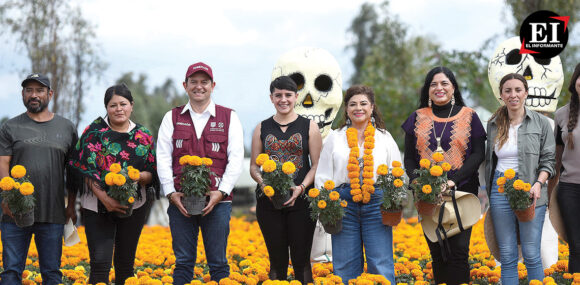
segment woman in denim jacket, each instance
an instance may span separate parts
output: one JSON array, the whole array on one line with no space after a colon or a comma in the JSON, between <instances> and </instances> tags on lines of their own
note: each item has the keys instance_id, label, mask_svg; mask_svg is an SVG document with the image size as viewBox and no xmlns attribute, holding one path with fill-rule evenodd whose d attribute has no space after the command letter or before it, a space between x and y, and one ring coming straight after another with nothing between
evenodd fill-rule
<instances>
[{"instance_id":1,"label":"woman in denim jacket","mask_svg":"<svg viewBox=\"0 0 580 285\"><path fill-rule=\"evenodd\" d=\"M488 122L487 126L486 173L487 191L490 198L490 213L493 220L495 234L499 249L502 268L501 280L503 285L518 284L518 273L517 269L518 257L517 227L519 227L519 236L522 247L522 253L528 273L528 280L543 280L544 275L541 258L540 247L542 228L548 199L546 182L554 173L555 143L552 128L544 116L526 108L525 103L528 93L527 81L522 75L513 73L504 76L500 82L500 96L505 105L498 109ZM531 183L530 196L536 199L535 218L530 222L518 222L506 196L498 192L497 180L509 168L515 169L517 177L525 182Z\"/></svg>"}]
</instances>

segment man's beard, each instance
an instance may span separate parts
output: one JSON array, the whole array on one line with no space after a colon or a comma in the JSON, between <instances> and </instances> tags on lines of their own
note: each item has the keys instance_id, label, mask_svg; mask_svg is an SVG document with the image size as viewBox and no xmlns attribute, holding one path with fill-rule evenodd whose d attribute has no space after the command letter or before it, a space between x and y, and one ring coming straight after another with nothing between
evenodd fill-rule
<instances>
[{"instance_id":1,"label":"man's beard","mask_svg":"<svg viewBox=\"0 0 580 285\"><path fill-rule=\"evenodd\" d=\"M27 100L29 101L24 103L29 113L39 113L43 111L47 108L48 104L47 102L43 102L43 101L39 99L35 100L33 99ZM31 102L35 102L39 103L35 106L32 106Z\"/></svg>"}]
</instances>

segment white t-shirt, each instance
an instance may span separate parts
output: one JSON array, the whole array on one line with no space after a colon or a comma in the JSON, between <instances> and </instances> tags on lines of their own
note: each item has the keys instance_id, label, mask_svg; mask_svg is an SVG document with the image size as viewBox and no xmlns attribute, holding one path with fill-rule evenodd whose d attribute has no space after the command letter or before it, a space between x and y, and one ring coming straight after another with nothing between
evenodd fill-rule
<instances>
[{"instance_id":1,"label":"white t-shirt","mask_svg":"<svg viewBox=\"0 0 580 285\"><path fill-rule=\"evenodd\" d=\"M500 149L498 144L495 145L495 152L498 159L496 170L502 172L506 170L512 168L516 173L518 170L518 144L517 146L518 137L517 133L521 123L517 125L510 126L509 130L508 139Z\"/></svg>"}]
</instances>

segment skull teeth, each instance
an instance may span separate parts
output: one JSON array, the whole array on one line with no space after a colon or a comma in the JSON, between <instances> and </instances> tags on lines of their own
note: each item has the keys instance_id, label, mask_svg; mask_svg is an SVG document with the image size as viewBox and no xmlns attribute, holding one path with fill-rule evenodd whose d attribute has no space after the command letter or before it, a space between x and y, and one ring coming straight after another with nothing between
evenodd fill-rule
<instances>
[{"instance_id":1,"label":"skull teeth","mask_svg":"<svg viewBox=\"0 0 580 285\"><path fill-rule=\"evenodd\" d=\"M324 115L302 115L305 117L309 119L315 121L313 122L317 123L317 124L325 121L325 119Z\"/></svg>"}]
</instances>

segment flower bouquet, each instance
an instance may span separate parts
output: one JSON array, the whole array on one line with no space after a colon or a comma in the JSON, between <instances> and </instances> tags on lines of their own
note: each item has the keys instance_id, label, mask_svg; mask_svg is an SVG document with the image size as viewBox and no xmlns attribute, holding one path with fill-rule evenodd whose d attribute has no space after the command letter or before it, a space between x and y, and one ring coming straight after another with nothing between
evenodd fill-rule
<instances>
[{"instance_id":1,"label":"flower bouquet","mask_svg":"<svg viewBox=\"0 0 580 285\"><path fill-rule=\"evenodd\" d=\"M442 189L446 186L447 180L447 172L451 169L451 165L447 162L443 162L444 158L442 153L435 152L432 156L434 163L427 159L420 159L420 168L415 170L415 173L419 176L411 183L411 187L413 188L416 200L416 207L420 215L433 215L439 202L442 200L440 196Z\"/></svg>"},{"instance_id":2,"label":"flower bouquet","mask_svg":"<svg viewBox=\"0 0 580 285\"><path fill-rule=\"evenodd\" d=\"M202 210L205 206L206 200L206 195L209 193L210 189L211 176L217 176L209 167L214 163L210 158L186 155L179 158L179 164L183 166L182 170L181 185L180 183L181 189L184 194L182 202L189 215L198 215L202 214Z\"/></svg>"},{"instance_id":3,"label":"flower bouquet","mask_svg":"<svg viewBox=\"0 0 580 285\"><path fill-rule=\"evenodd\" d=\"M264 153L262 153L257 156L256 161L257 165L262 166L262 173L263 183L266 185L263 189L264 194L269 197L276 209L281 209L285 207L283 204L291 198L290 188L294 186L292 175L296 170L295 165L290 161L283 163L270 159L268 155Z\"/></svg>"},{"instance_id":4,"label":"flower bouquet","mask_svg":"<svg viewBox=\"0 0 580 285\"><path fill-rule=\"evenodd\" d=\"M530 197L531 184L519 179L515 179L515 171L512 169L507 169L504 173L504 177L499 177L496 182L499 187L497 192L507 195L508 201L518 220L522 222L527 222L533 220L535 213L535 204L536 200Z\"/></svg>"},{"instance_id":5,"label":"flower bouquet","mask_svg":"<svg viewBox=\"0 0 580 285\"><path fill-rule=\"evenodd\" d=\"M311 218L315 221L319 219L327 233L332 234L336 234L340 232L342 228L342 218L344 215L344 209L347 205L346 201L340 199L340 194L336 191L334 191L335 184L331 179L325 182L324 187L320 190L316 188L311 188L308 192L308 199L310 203L309 206L311 210Z\"/></svg>"},{"instance_id":6,"label":"flower bouquet","mask_svg":"<svg viewBox=\"0 0 580 285\"><path fill-rule=\"evenodd\" d=\"M5 177L0 180L0 188L3 190L2 193L3 202L8 206L13 215L13 218L17 226L22 227L31 226L34 222L34 213L35 199L33 195L34 191L34 186L29 180L26 175L26 168L21 165L16 165L11 169L10 176Z\"/></svg>"},{"instance_id":7,"label":"flower bouquet","mask_svg":"<svg viewBox=\"0 0 580 285\"><path fill-rule=\"evenodd\" d=\"M124 169L123 169L119 163L112 163L109 168L110 172L105 175L105 184L109 186L109 190L107 193L110 197L118 201L122 205L129 206L125 214L121 213L114 213L121 218L125 218L132 215L133 207L137 194L138 184L137 182L140 177L140 171L130 166Z\"/></svg>"},{"instance_id":8,"label":"flower bouquet","mask_svg":"<svg viewBox=\"0 0 580 285\"><path fill-rule=\"evenodd\" d=\"M401 220L403 207L406 205L408 198L407 191L408 185L405 181L404 177L405 172L403 168L401 168L401 162L397 161L393 161L392 164L393 168L389 171L388 165L382 164L378 166L377 173L377 184L380 189L383 189L383 197L381 207L381 211L383 220L383 224L390 226L397 226Z\"/></svg>"}]
</instances>

